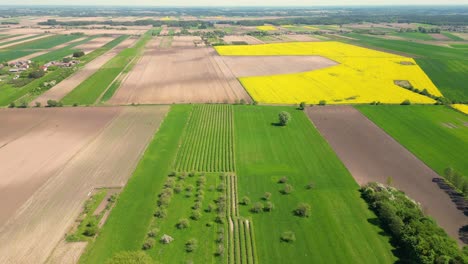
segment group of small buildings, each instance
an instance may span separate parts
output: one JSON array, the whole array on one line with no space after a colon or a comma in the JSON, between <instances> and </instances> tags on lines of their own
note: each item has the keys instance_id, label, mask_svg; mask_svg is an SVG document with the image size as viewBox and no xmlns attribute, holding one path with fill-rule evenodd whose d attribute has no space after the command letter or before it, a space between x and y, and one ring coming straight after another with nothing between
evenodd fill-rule
<instances>
[{"instance_id":1,"label":"group of small buildings","mask_svg":"<svg viewBox=\"0 0 468 264\"><path fill-rule=\"evenodd\" d=\"M53 66L65 68L63 67L72 67L80 63L80 61L78 60L71 60L67 62L59 61L52 61L45 64L41 67L44 71L47 71L47 68Z\"/></svg>"},{"instance_id":2,"label":"group of small buildings","mask_svg":"<svg viewBox=\"0 0 468 264\"><path fill-rule=\"evenodd\" d=\"M14 73L21 72L28 70L30 68L31 60L21 60L19 61L13 62L9 64L10 69L9 70L10 73Z\"/></svg>"},{"instance_id":3,"label":"group of small buildings","mask_svg":"<svg viewBox=\"0 0 468 264\"><path fill-rule=\"evenodd\" d=\"M13 62L12 62L7 65L10 67L9 72L12 73L17 73L25 71L29 69L31 65L31 60L21 60ZM40 67L44 72L48 70L48 68L52 66L61 67L72 67L76 65L81 61L78 60L71 60L66 62L60 61L52 61L47 63Z\"/></svg>"}]
</instances>

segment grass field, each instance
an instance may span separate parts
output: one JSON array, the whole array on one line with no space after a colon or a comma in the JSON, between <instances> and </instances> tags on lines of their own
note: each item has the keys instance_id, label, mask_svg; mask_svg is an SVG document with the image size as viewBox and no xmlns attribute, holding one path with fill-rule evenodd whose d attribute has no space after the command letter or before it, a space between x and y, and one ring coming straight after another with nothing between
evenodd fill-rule
<instances>
[{"instance_id":1,"label":"grass field","mask_svg":"<svg viewBox=\"0 0 468 264\"><path fill-rule=\"evenodd\" d=\"M80 41L75 42L63 48L49 52L45 54L36 57L32 59L32 60L36 62L43 63L52 61L56 60L60 60L67 56L74 54L72 53L79 50L75 48L77 46L88 42L95 38L100 37L96 35L97 36L94 36L88 37Z\"/></svg>"},{"instance_id":2,"label":"grass field","mask_svg":"<svg viewBox=\"0 0 468 264\"><path fill-rule=\"evenodd\" d=\"M250 206L240 206L240 215L252 217L255 228L256 246L260 263L391 263L395 261L387 237L380 235L381 229L368 222L376 217L367 209L366 205L359 196L358 186L328 145L315 129L303 112L290 107L276 107L234 106L235 127L236 163L238 179L239 197L248 196L253 204L257 202L265 203L262 197L266 191L271 193L270 201L275 205L274 211L255 214L249 212ZM308 219L294 216L292 212L298 204L303 202L310 204L312 213ZM292 115L292 121L285 128L274 125L281 110L289 111ZM295 233L296 241L291 243L280 242L280 235L287 230ZM287 195L281 194L284 184L279 184L278 180L283 176L287 177L287 183L293 186L293 192ZM312 182L314 186L311 190L305 187Z\"/></svg>"},{"instance_id":3,"label":"grass field","mask_svg":"<svg viewBox=\"0 0 468 264\"><path fill-rule=\"evenodd\" d=\"M203 172L235 172L234 163L233 128L232 105L196 105L193 111L187 128L186 135L179 150L175 163L175 171L188 172L194 171Z\"/></svg>"},{"instance_id":4,"label":"grass field","mask_svg":"<svg viewBox=\"0 0 468 264\"><path fill-rule=\"evenodd\" d=\"M169 173L178 148L179 142L183 132L183 128L188 120L192 106L188 105L178 105L172 107L170 112L163 122L158 132L151 142L124 190L120 195L115 206L101 232L94 243L90 244L84 254L80 259L80 263L105 263L106 259L121 251L132 250L140 250L144 241L152 220L159 192L162 189L164 181Z\"/></svg>"},{"instance_id":5,"label":"grass field","mask_svg":"<svg viewBox=\"0 0 468 264\"><path fill-rule=\"evenodd\" d=\"M446 167L452 167L457 171L466 176L468 175L468 164L466 161L466 155L468 148L468 116L444 106L410 106L406 107L390 106L356 106L356 108L398 141L430 167L441 175Z\"/></svg>"},{"instance_id":6,"label":"grass field","mask_svg":"<svg viewBox=\"0 0 468 264\"><path fill-rule=\"evenodd\" d=\"M450 44L451 47L458 49L468 49L468 44Z\"/></svg>"},{"instance_id":7,"label":"grass field","mask_svg":"<svg viewBox=\"0 0 468 264\"><path fill-rule=\"evenodd\" d=\"M431 35L423 33L417 32L398 32L391 35L409 39L422 40L434 40L434 39Z\"/></svg>"},{"instance_id":8,"label":"grass field","mask_svg":"<svg viewBox=\"0 0 468 264\"><path fill-rule=\"evenodd\" d=\"M441 32L441 34L451 39L451 40L458 41L464 41L464 39L460 37L455 35L448 32Z\"/></svg>"},{"instance_id":9,"label":"grass field","mask_svg":"<svg viewBox=\"0 0 468 264\"><path fill-rule=\"evenodd\" d=\"M466 77L466 70L468 67L468 49L459 49L418 43L405 41L381 39L357 34L346 34L358 40L350 42L364 44L368 46L386 49L405 53L415 57L418 64L440 90L444 96L452 100L466 102L468 101L468 89L465 89Z\"/></svg>"},{"instance_id":10,"label":"grass field","mask_svg":"<svg viewBox=\"0 0 468 264\"><path fill-rule=\"evenodd\" d=\"M48 49L53 47L73 40L82 37L77 35L52 35L54 36L47 37L17 45L9 47L6 49L0 51L0 61L8 61L28 55L36 52L43 49Z\"/></svg>"},{"instance_id":11,"label":"grass field","mask_svg":"<svg viewBox=\"0 0 468 264\"><path fill-rule=\"evenodd\" d=\"M432 98L423 96L400 87L394 84L394 80L408 80L413 87L421 90L426 89L433 95L439 96L440 92L422 70L416 64L413 59L338 42L314 42L302 43L298 42L242 46L221 46L215 47L220 55L248 56L277 55L316 55L326 57L341 64L311 72L267 76L239 78L242 83L254 100L263 103L270 103L295 104L303 101L316 104L321 100L325 100L329 104L369 103L375 101L398 104L407 99L414 103L430 104L435 102Z\"/></svg>"}]
</instances>

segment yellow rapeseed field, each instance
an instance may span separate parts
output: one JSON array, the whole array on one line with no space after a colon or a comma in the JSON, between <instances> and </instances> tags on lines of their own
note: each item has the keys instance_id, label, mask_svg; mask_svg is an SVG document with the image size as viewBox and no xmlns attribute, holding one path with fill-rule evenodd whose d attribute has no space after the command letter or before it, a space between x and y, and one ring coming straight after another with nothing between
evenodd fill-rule
<instances>
[{"instance_id":1,"label":"yellow rapeseed field","mask_svg":"<svg viewBox=\"0 0 468 264\"><path fill-rule=\"evenodd\" d=\"M414 60L410 58L338 42L295 42L255 45L233 46L221 46L215 47L220 55L247 56L278 55L319 55L335 61L340 64L328 68L302 73L287 74L268 76L239 78L241 82L253 98L255 100L262 103L283 104L295 104L303 101L315 104L322 100L326 100L328 104L367 103L375 101L398 104L407 99L413 103L430 104L436 102L432 99L402 88L393 83L397 80L405 80L410 82L413 87L421 90L426 89L430 93L437 96L441 96L440 92Z\"/></svg>"},{"instance_id":2,"label":"yellow rapeseed field","mask_svg":"<svg viewBox=\"0 0 468 264\"><path fill-rule=\"evenodd\" d=\"M466 114L468 114L468 105L464 104L453 104L452 107Z\"/></svg>"},{"instance_id":3,"label":"yellow rapeseed field","mask_svg":"<svg viewBox=\"0 0 468 264\"><path fill-rule=\"evenodd\" d=\"M277 29L276 27L268 25L263 25L265 26L257 26L258 31L259 30L266 31L276 31Z\"/></svg>"}]
</instances>

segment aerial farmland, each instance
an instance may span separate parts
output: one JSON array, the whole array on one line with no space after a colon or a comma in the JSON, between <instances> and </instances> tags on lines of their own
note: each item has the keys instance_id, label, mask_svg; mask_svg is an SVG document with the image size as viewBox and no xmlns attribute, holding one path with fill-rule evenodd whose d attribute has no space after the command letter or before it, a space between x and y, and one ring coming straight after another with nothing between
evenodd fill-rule
<instances>
[{"instance_id":1,"label":"aerial farmland","mask_svg":"<svg viewBox=\"0 0 468 264\"><path fill-rule=\"evenodd\" d=\"M159 7L143 7L138 0L123 7L107 6L98 0L91 6L55 6L52 0L40 0L42 6L0 6L0 216L0 263L9 263L90 263L118 264L125 263L207 263L240 264L279 263L468 263L468 49L468 2L457 6L397 6L389 11L383 7L262 7L183 7Z\"/></svg>"}]
</instances>

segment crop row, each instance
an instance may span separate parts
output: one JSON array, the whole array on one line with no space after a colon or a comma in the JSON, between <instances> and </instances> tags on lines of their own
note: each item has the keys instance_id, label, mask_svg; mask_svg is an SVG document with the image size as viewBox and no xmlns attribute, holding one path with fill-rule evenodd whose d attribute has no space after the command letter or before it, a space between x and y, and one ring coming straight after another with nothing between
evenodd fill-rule
<instances>
[{"instance_id":1,"label":"crop row","mask_svg":"<svg viewBox=\"0 0 468 264\"><path fill-rule=\"evenodd\" d=\"M185 137L179 150L175 164L175 170L180 171L228 172L234 170L233 121L232 106L228 105L196 105L194 109L186 131Z\"/></svg>"}]
</instances>

